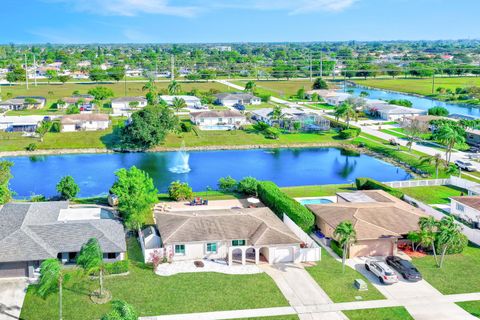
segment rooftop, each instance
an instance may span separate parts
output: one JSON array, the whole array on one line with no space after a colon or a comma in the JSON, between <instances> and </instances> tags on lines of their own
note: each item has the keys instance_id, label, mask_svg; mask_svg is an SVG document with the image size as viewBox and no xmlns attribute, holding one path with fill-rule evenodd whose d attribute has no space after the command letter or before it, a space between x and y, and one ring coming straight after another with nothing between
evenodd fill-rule
<instances>
[{"instance_id":1,"label":"rooftop","mask_svg":"<svg viewBox=\"0 0 480 320\"><path fill-rule=\"evenodd\" d=\"M118 102L116 103L127 102L137 102L135 101L141 102L145 102L147 101L146 98L139 96L128 96L124 97L120 97L112 99L112 103Z\"/></svg>"},{"instance_id":2,"label":"rooftop","mask_svg":"<svg viewBox=\"0 0 480 320\"><path fill-rule=\"evenodd\" d=\"M207 111L195 112L191 113L191 115L196 118L209 118L230 117L243 117L245 116L238 111L234 110L219 110L217 111L211 110Z\"/></svg>"},{"instance_id":3,"label":"rooftop","mask_svg":"<svg viewBox=\"0 0 480 320\"><path fill-rule=\"evenodd\" d=\"M469 207L478 210L480 210L480 196L458 196L454 197L452 197L450 198Z\"/></svg>"},{"instance_id":4,"label":"rooftop","mask_svg":"<svg viewBox=\"0 0 480 320\"><path fill-rule=\"evenodd\" d=\"M255 98L259 99L259 98L249 93L245 93L239 92L230 93L226 92L228 93L220 93L215 95L217 99L222 100L230 100L228 99L235 100L239 100L237 99L246 100Z\"/></svg>"},{"instance_id":5,"label":"rooftop","mask_svg":"<svg viewBox=\"0 0 480 320\"><path fill-rule=\"evenodd\" d=\"M61 122L63 124L74 124L79 122L92 121L109 121L109 115L107 114L93 113L88 114L84 113L85 114L78 114L66 115L62 117Z\"/></svg>"}]
</instances>

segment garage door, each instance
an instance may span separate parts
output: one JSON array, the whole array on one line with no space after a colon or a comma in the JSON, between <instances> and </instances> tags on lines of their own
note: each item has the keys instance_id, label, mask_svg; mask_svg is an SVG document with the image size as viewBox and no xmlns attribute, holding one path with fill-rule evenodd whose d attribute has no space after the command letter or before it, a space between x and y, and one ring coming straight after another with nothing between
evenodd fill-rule
<instances>
[{"instance_id":1,"label":"garage door","mask_svg":"<svg viewBox=\"0 0 480 320\"><path fill-rule=\"evenodd\" d=\"M363 241L359 241L354 245L350 249L350 257L369 256L385 256L392 255L394 245L394 241L389 239L383 239L385 240Z\"/></svg>"},{"instance_id":2,"label":"garage door","mask_svg":"<svg viewBox=\"0 0 480 320\"><path fill-rule=\"evenodd\" d=\"M0 278L19 277L24 277L28 276L28 270L27 263L25 262L12 262L10 263L0 263Z\"/></svg>"},{"instance_id":3,"label":"garage door","mask_svg":"<svg viewBox=\"0 0 480 320\"><path fill-rule=\"evenodd\" d=\"M293 256L291 248L275 248L274 260L273 263L283 263L292 262L293 260Z\"/></svg>"}]
</instances>

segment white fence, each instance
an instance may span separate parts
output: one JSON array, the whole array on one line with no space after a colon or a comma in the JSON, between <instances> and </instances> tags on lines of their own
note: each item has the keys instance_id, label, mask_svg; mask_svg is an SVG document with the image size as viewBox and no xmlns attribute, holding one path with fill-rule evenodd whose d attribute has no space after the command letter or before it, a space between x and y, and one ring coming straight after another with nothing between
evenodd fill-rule
<instances>
[{"instance_id":1,"label":"white fence","mask_svg":"<svg viewBox=\"0 0 480 320\"><path fill-rule=\"evenodd\" d=\"M321 260L321 247L307 234L297 225L285 214L283 216L283 221L287 226L306 246L305 248L300 248L299 252L299 256L294 260L304 262L312 262Z\"/></svg>"},{"instance_id":2,"label":"white fence","mask_svg":"<svg viewBox=\"0 0 480 320\"><path fill-rule=\"evenodd\" d=\"M406 195L405 194L404 200L409 203L416 206L427 214L436 218L436 219L440 219L447 215L420 201ZM480 230L471 228L457 221L455 222L460 225L462 229L462 233L473 243L480 246Z\"/></svg>"},{"instance_id":3,"label":"white fence","mask_svg":"<svg viewBox=\"0 0 480 320\"><path fill-rule=\"evenodd\" d=\"M450 179L428 179L426 180L410 180L402 181L382 182L386 185L395 188L415 187L424 186L436 186L450 184Z\"/></svg>"}]
</instances>

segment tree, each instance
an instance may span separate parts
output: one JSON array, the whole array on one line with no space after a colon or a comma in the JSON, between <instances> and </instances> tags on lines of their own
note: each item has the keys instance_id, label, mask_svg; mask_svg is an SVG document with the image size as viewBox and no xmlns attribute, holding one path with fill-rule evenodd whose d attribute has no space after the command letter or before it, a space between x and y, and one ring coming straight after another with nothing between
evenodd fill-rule
<instances>
[{"instance_id":1,"label":"tree","mask_svg":"<svg viewBox=\"0 0 480 320\"><path fill-rule=\"evenodd\" d=\"M414 141L418 139L420 135L428 131L428 127L426 123L414 118L413 117L408 124L404 126L404 131L407 136L407 140L408 140L407 144L409 148L411 151Z\"/></svg>"},{"instance_id":2,"label":"tree","mask_svg":"<svg viewBox=\"0 0 480 320\"><path fill-rule=\"evenodd\" d=\"M187 105L184 99L182 98L175 97L172 102L172 105L174 109L178 112L183 108L187 107Z\"/></svg>"},{"instance_id":3,"label":"tree","mask_svg":"<svg viewBox=\"0 0 480 320\"><path fill-rule=\"evenodd\" d=\"M11 84L15 82L25 81L26 80L25 71L23 68L19 67L15 67L14 69L6 74L6 80Z\"/></svg>"},{"instance_id":4,"label":"tree","mask_svg":"<svg viewBox=\"0 0 480 320\"><path fill-rule=\"evenodd\" d=\"M176 201L180 201L189 200L193 197L193 193L192 189L188 184L187 182L183 183L179 181L173 181L168 188L169 196Z\"/></svg>"},{"instance_id":5,"label":"tree","mask_svg":"<svg viewBox=\"0 0 480 320\"><path fill-rule=\"evenodd\" d=\"M120 300L115 300L111 302L112 306L112 310L108 313L102 316L101 320L136 320L138 319L138 315L133 307L129 304L124 301Z\"/></svg>"},{"instance_id":6,"label":"tree","mask_svg":"<svg viewBox=\"0 0 480 320\"><path fill-rule=\"evenodd\" d=\"M345 264L347 255L350 245L356 241L356 232L353 225L351 221L346 220L339 223L335 229L334 232L335 239L340 245L343 249L342 262L342 271L345 272Z\"/></svg>"},{"instance_id":7,"label":"tree","mask_svg":"<svg viewBox=\"0 0 480 320\"><path fill-rule=\"evenodd\" d=\"M35 293L44 298L58 290L59 294L59 319L62 320L63 316L62 297L63 299L63 285L70 279L69 275L65 273L59 260L54 258L50 258L42 262L40 268L40 276Z\"/></svg>"},{"instance_id":8,"label":"tree","mask_svg":"<svg viewBox=\"0 0 480 320\"><path fill-rule=\"evenodd\" d=\"M435 243L438 226L438 222L432 215L427 217L420 217L419 222L419 226L421 231L420 236L420 244L426 247L431 246L435 261L438 267L438 261L436 251Z\"/></svg>"},{"instance_id":9,"label":"tree","mask_svg":"<svg viewBox=\"0 0 480 320\"><path fill-rule=\"evenodd\" d=\"M296 94L296 97L299 99L305 99L305 90L304 88L300 88L300 90L299 88Z\"/></svg>"},{"instance_id":10,"label":"tree","mask_svg":"<svg viewBox=\"0 0 480 320\"><path fill-rule=\"evenodd\" d=\"M78 106L76 105L69 105L66 110L66 114L79 114L80 112L80 110Z\"/></svg>"},{"instance_id":11,"label":"tree","mask_svg":"<svg viewBox=\"0 0 480 320\"><path fill-rule=\"evenodd\" d=\"M365 91L361 91L360 93L360 97L368 97L370 94L369 93Z\"/></svg>"},{"instance_id":12,"label":"tree","mask_svg":"<svg viewBox=\"0 0 480 320\"><path fill-rule=\"evenodd\" d=\"M277 140L280 136L280 130L276 128L272 127L267 127L263 132L266 138L271 139Z\"/></svg>"},{"instance_id":13,"label":"tree","mask_svg":"<svg viewBox=\"0 0 480 320\"><path fill-rule=\"evenodd\" d=\"M465 134L460 133L458 129L451 126L447 124L438 128L434 133L433 137L437 140L446 145L446 149L445 156L447 164L448 165L450 164L450 160L452 151L455 144L460 143L465 143Z\"/></svg>"},{"instance_id":14,"label":"tree","mask_svg":"<svg viewBox=\"0 0 480 320\"><path fill-rule=\"evenodd\" d=\"M58 75L57 71L51 69L46 71L46 76L48 80L48 82L49 84L51 80L55 79Z\"/></svg>"},{"instance_id":15,"label":"tree","mask_svg":"<svg viewBox=\"0 0 480 320\"><path fill-rule=\"evenodd\" d=\"M353 105L347 102L345 102L335 107L335 109L334 114L337 119L340 118L345 118L345 121L347 125L347 129L349 128L350 122L352 118L357 119L357 114L353 107Z\"/></svg>"},{"instance_id":16,"label":"tree","mask_svg":"<svg viewBox=\"0 0 480 320\"><path fill-rule=\"evenodd\" d=\"M228 177L223 177L218 180L217 184L220 191L225 192L232 192L236 190L237 182L237 181L230 176L226 176Z\"/></svg>"},{"instance_id":17,"label":"tree","mask_svg":"<svg viewBox=\"0 0 480 320\"><path fill-rule=\"evenodd\" d=\"M114 97L114 93L112 89L110 88L98 86L94 88L93 88L88 91L88 94L93 95L96 101L97 100L104 100L110 97Z\"/></svg>"},{"instance_id":18,"label":"tree","mask_svg":"<svg viewBox=\"0 0 480 320\"><path fill-rule=\"evenodd\" d=\"M37 127L36 131L35 132L39 135L40 139L40 141L43 141L44 135L50 130L52 123L49 121L47 121L43 120Z\"/></svg>"},{"instance_id":19,"label":"tree","mask_svg":"<svg viewBox=\"0 0 480 320\"><path fill-rule=\"evenodd\" d=\"M121 140L124 147L131 148L135 148L145 150L157 145L162 142L163 142L167 134L178 126L178 119L174 114L171 109L165 106L156 105L149 105L143 109L133 113L131 118L132 120L130 124L121 129Z\"/></svg>"},{"instance_id":20,"label":"tree","mask_svg":"<svg viewBox=\"0 0 480 320\"><path fill-rule=\"evenodd\" d=\"M316 78L312 86L312 89L316 90L323 89L329 89L329 87L325 80L322 79L324 78L318 77L320 78Z\"/></svg>"},{"instance_id":21,"label":"tree","mask_svg":"<svg viewBox=\"0 0 480 320\"><path fill-rule=\"evenodd\" d=\"M447 116L449 115L449 111L445 107L435 106L437 107L433 107L427 110L429 115L440 116Z\"/></svg>"},{"instance_id":22,"label":"tree","mask_svg":"<svg viewBox=\"0 0 480 320\"><path fill-rule=\"evenodd\" d=\"M170 82L167 89L168 89L168 93L171 95L176 95L180 93L181 91L181 85L176 81L174 80Z\"/></svg>"},{"instance_id":23,"label":"tree","mask_svg":"<svg viewBox=\"0 0 480 320\"><path fill-rule=\"evenodd\" d=\"M273 108L271 116L271 118L274 122L278 123L282 117L282 108L280 106L276 105Z\"/></svg>"},{"instance_id":24,"label":"tree","mask_svg":"<svg viewBox=\"0 0 480 320\"><path fill-rule=\"evenodd\" d=\"M253 94L256 90L257 86L255 82L250 80L246 83L244 91L249 92Z\"/></svg>"},{"instance_id":25,"label":"tree","mask_svg":"<svg viewBox=\"0 0 480 320\"><path fill-rule=\"evenodd\" d=\"M58 79L62 84L64 84L70 80L71 78L71 76L67 75L60 75L59 74Z\"/></svg>"},{"instance_id":26,"label":"tree","mask_svg":"<svg viewBox=\"0 0 480 320\"><path fill-rule=\"evenodd\" d=\"M114 80L118 82L118 81L122 80L125 76L125 68L120 66L116 67L108 68L106 72L109 78Z\"/></svg>"},{"instance_id":27,"label":"tree","mask_svg":"<svg viewBox=\"0 0 480 320\"><path fill-rule=\"evenodd\" d=\"M447 168L448 167L446 163L442 158L441 154L439 153L434 154L436 155L430 156L428 155L421 157L421 163L433 164L435 168L435 177L438 178L438 175L439 167L442 166L445 168Z\"/></svg>"},{"instance_id":28,"label":"tree","mask_svg":"<svg viewBox=\"0 0 480 320\"><path fill-rule=\"evenodd\" d=\"M455 219L451 216L444 216L440 221L438 225L437 242L442 251L441 252L441 256L440 263L439 267L442 268L443 266L444 259L448 249L453 246L457 245L462 242L462 234L459 225L455 221Z\"/></svg>"},{"instance_id":29,"label":"tree","mask_svg":"<svg viewBox=\"0 0 480 320\"><path fill-rule=\"evenodd\" d=\"M10 201L12 197L12 192L9 187L9 182L12 177L10 168L13 166L13 162L7 161L0 161L0 205L4 204Z\"/></svg>"},{"instance_id":30,"label":"tree","mask_svg":"<svg viewBox=\"0 0 480 320\"><path fill-rule=\"evenodd\" d=\"M68 200L72 199L77 195L79 191L79 187L74 180L72 176L64 176L59 182L56 186L56 189L59 193L62 199L64 199Z\"/></svg>"},{"instance_id":31,"label":"tree","mask_svg":"<svg viewBox=\"0 0 480 320\"><path fill-rule=\"evenodd\" d=\"M92 68L94 69L90 70L89 76L90 80L96 82L103 81L108 79L108 75L105 70L103 70L100 68Z\"/></svg>"},{"instance_id":32,"label":"tree","mask_svg":"<svg viewBox=\"0 0 480 320\"><path fill-rule=\"evenodd\" d=\"M103 259L103 253L98 242L97 238L90 238L82 247L80 251L76 260L77 264L83 269L86 274L90 275L98 273L99 284L100 288L98 294L98 298L103 298L105 293L104 287L104 283L103 279L105 268L105 263Z\"/></svg>"},{"instance_id":33,"label":"tree","mask_svg":"<svg viewBox=\"0 0 480 320\"><path fill-rule=\"evenodd\" d=\"M385 66L386 71L387 75L391 76L393 78L401 74L401 68L394 64L389 64Z\"/></svg>"},{"instance_id":34,"label":"tree","mask_svg":"<svg viewBox=\"0 0 480 320\"><path fill-rule=\"evenodd\" d=\"M256 195L257 193L258 180L253 177L248 176L250 177L245 177L241 180L238 183L237 189L239 192L249 196L252 195Z\"/></svg>"},{"instance_id":35,"label":"tree","mask_svg":"<svg viewBox=\"0 0 480 320\"><path fill-rule=\"evenodd\" d=\"M116 181L110 190L110 193L116 195L118 198L118 209L126 224L131 229L138 229L145 223L147 215L151 214L151 210L153 206L158 200L158 191L154 185L152 178L148 174L148 173L132 166L129 170L122 168L115 173L117 179Z\"/></svg>"}]
</instances>

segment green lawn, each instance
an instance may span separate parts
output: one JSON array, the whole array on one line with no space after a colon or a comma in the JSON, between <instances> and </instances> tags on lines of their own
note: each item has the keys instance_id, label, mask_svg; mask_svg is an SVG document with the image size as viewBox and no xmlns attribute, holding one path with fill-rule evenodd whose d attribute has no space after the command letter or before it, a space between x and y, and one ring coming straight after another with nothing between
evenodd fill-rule
<instances>
[{"instance_id":1,"label":"green lawn","mask_svg":"<svg viewBox=\"0 0 480 320\"><path fill-rule=\"evenodd\" d=\"M420 258L414 258L413 261L422 274L424 279L444 294L470 293L480 291L480 273L476 272L480 264L480 248L472 246L468 246L462 254L449 255L445 257L444 265L441 269L436 267L433 256L428 256Z\"/></svg>"},{"instance_id":2,"label":"green lawn","mask_svg":"<svg viewBox=\"0 0 480 320\"><path fill-rule=\"evenodd\" d=\"M480 318L480 301L468 301L466 302L458 302L457 305L458 305L468 312L474 316L478 318Z\"/></svg>"},{"instance_id":3,"label":"green lawn","mask_svg":"<svg viewBox=\"0 0 480 320\"><path fill-rule=\"evenodd\" d=\"M245 275L228 275L217 273L195 273L183 274L167 277L158 276L153 273L151 268L138 261L143 260L137 240L132 238L128 240L129 250L129 257L132 261L129 275L107 278L105 282L105 287L112 292L113 298L124 300L133 305L141 316L214 311L287 306L287 302L271 278L267 274ZM90 300L88 294L99 286L97 281L84 280L70 282L65 286L64 295L64 319L74 320L97 319L110 309L110 305L95 305ZM58 318L58 295L51 295L44 300L33 294L36 288L33 284L28 290L22 310L21 318L26 320L35 319L53 319Z\"/></svg>"},{"instance_id":4,"label":"green lawn","mask_svg":"<svg viewBox=\"0 0 480 320\"><path fill-rule=\"evenodd\" d=\"M257 89L258 93L263 94L268 94L279 97L286 98L296 94L299 89L304 88L306 91L311 90L313 83L308 80L289 80L291 81L283 80L262 80L256 81ZM244 80L239 80L237 81L233 81L235 84L243 86L248 82Z\"/></svg>"},{"instance_id":5,"label":"green lawn","mask_svg":"<svg viewBox=\"0 0 480 320\"><path fill-rule=\"evenodd\" d=\"M424 95L432 95L432 78L418 79L403 79L399 78L397 79L374 79L360 80L360 79L353 81L361 85L396 91ZM476 77L459 77L445 78L435 77L435 88L442 87L451 89L454 91L456 87L476 86L480 86L480 78Z\"/></svg>"},{"instance_id":6,"label":"green lawn","mask_svg":"<svg viewBox=\"0 0 480 320\"><path fill-rule=\"evenodd\" d=\"M450 203L449 197L455 196L459 196L463 193L464 195L467 194L467 190L451 185L443 185L441 186L425 186L417 187L401 188L399 189L407 195L427 204L446 204Z\"/></svg>"},{"instance_id":7,"label":"green lawn","mask_svg":"<svg viewBox=\"0 0 480 320\"><path fill-rule=\"evenodd\" d=\"M340 184L336 185L323 185L303 186L287 187L283 187L280 189L289 196L294 198L297 197L309 197L334 196L338 192L350 192L356 190L355 186L351 184Z\"/></svg>"},{"instance_id":8,"label":"green lawn","mask_svg":"<svg viewBox=\"0 0 480 320\"><path fill-rule=\"evenodd\" d=\"M246 318L236 319L239 320L297 320L300 318L296 315L285 315L281 316L274 316L260 317L250 318Z\"/></svg>"},{"instance_id":9,"label":"green lawn","mask_svg":"<svg viewBox=\"0 0 480 320\"><path fill-rule=\"evenodd\" d=\"M350 320L367 320L365 319L372 320L408 320L413 318L404 307L389 307L388 308L384 308L366 309L358 310L342 311Z\"/></svg>"},{"instance_id":10,"label":"green lawn","mask_svg":"<svg viewBox=\"0 0 480 320\"><path fill-rule=\"evenodd\" d=\"M365 277L358 272L348 267L345 268L345 273L342 273L342 264L329 255L326 250L322 250L322 256L321 261L317 262L317 266L307 267L306 269L309 273L317 282L321 287L334 302L347 302L361 300L376 300L385 298ZM368 291L358 291L354 286L354 279L362 279L368 284ZM356 299L356 297L361 297L361 299Z\"/></svg>"}]
</instances>

